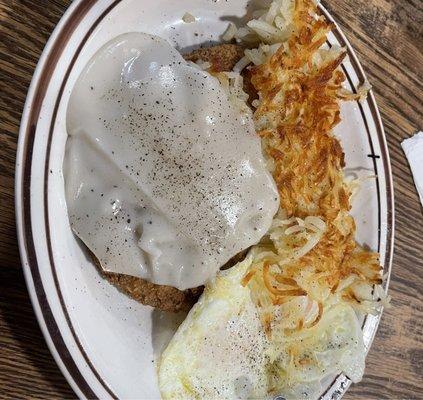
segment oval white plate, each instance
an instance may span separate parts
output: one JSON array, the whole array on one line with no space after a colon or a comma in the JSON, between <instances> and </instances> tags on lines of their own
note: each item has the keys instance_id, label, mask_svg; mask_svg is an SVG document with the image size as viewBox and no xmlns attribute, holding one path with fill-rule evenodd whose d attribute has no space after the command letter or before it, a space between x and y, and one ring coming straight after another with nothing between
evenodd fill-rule
<instances>
[{"instance_id":1,"label":"oval white plate","mask_svg":"<svg viewBox=\"0 0 423 400\"><path fill-rule=\"evenodd\" d=\"M67 217L62 170L62 163L66 138L65 113L70 91L81 70L89 59L102 45L119 34L132 31L148 32L166 38L181 50L188 51L200 43L217 41L226 28L229 20L237 21L246 14L246 0L187 0L180 2L165 0L79 0L73 2L49 40L34 75L25 107L20 131L16 170L16 203L18 234L22 260L28 287L37 316L47 342L60 368L80 398L127 398L148 399L159 398L154 360L173 324L171 318L127 298L101 278L87 256L83 247L71 232ZM342 107L342 122L336 129L346 154L347 171L353 171L361 176L377 175L377 179L367 180L354 201L353 212L357 222L358 241L380 252L385 274L390 272L393 246L393 189L388 153L382 125L372 93L365 103L345 103ZM349 59L342 65L348 77L347 86L354 90L364 79L364 73L353 51L338 27L329 38L330 43L348 47ZM322 399L339 398L350 384L349 378L341 375L327 379ZM369 316L363 323L364 338L368 350L376 331L380 317ZM196 23L186 24L180 19L187 10L197 18ZM322 12L330 19L330 15L322 7Z\"/></svg>"}]
</instances>

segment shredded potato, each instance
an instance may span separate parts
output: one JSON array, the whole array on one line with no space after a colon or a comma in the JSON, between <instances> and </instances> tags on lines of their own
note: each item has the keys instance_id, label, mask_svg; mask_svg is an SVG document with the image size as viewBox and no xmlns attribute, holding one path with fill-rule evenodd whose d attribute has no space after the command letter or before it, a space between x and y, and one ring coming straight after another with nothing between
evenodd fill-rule
<instances>
[{"instance_id":1,"label":"shredded potato","mask_svg":"<svg viewBox=\"0 0 423 400\"><path fill-rule=\"evenodd\" d=\"M250 108L247 104L248 98L248 94L244 92L243 87L243 78L239 72L218 72L210 71L210 73L218 79L221 85L225 90L232 104L240 110L241 114L250 117L252 113Z\"/></svg>"},{"instance_id":2,"label":"shredded potato","mask_svg":"<svg viewBox=\"0 0 423 400\"><path fill-rule=\"evenodd\" d=\"M256 109L254 117L264 150L269 159L281 199L280 210L265 238L250 251L254 261L241 283L250 288L252 297L258 308L261 321L268 338L274 340L275 346L292 338L292 346L299 346L299 338L309 338L322 322L323 316L337 304L353 307L359 313L377 313L382 304L387 305L389 301L380 286L382 279L378 254L363 249L355 242L355 224L350 212L350 201L357 182L347 182L343 175L344 155L338 139L333 136L332 130L340 121L340 100L359 100L366 96L369 86L364 86L355 95L341 88L346 76L338 69L346 54L343 48L324 49L326 37L333 25L317 14L317 7L312 0L283 1L273 1L268 11L259 13L257 18L231 34L248 44L255 43L258 47L245 50L245 60L240 63L243 68L250 62L251 81L260 96L254 103ZM305 362L302 358L307 347L304 343L301 351L285 347L291 358L286 370L276 372L284 378L278 381L295 383L295 366Z\"/></svg>"}]
</instances>

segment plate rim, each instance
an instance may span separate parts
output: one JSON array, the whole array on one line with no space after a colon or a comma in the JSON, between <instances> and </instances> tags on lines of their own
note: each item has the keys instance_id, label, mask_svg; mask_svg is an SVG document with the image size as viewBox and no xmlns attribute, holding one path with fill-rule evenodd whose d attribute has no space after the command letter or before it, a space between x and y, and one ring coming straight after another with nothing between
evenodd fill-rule
<instances>
[{"instance_id":1,"label":"plate rim","mask_svg":"<svg viewBox=\"0 0 423 400\"><path fill-rule=\"evenodd\" d=\"M78 360L74 360L67 347L49 305L48 300L39 271L34 239L32 235L32 229L27 230L27 224L31 225L31 172L34 141L38 118L48 85L42 85L51 71L55 70L56 65L66 48L67 41L84 17L100 0L76 0L71 4L62 17L51 35L43 51L36 68L28 92L20 125L15 172L15 206L18 240L21 261L28 290L37 319L50 351L63 374L79 398L97 398L95 387L91 387L78 366ZM388 289L393 258L395 225L394 190L389 152L383 125L373 92L370 90L369 96L372 118L376 128L379 143L383 157L383 169L385 174L387 211L388 222L387 227L388 237L386 243L387 247L384 266L387 270L386 290ZM327 19L335 24L333 32L339 41L346 47L355 72L361 78L366 79L364 71L352 47L341 30L325 7L319 4L320 9ZM110 0L110 4L87 32L86 37L79 45L80 49L73 58L76 58L91 33L109 11L123 0ZM93 373L112 398L118 398L110 389L99 375ZM344 385L340 386L342 396L351 382L346 378ZM370 340L369 349L377 330L381 315L380 314ZM338 376L325 393L333 389ZM47 211L47 200L45 199L44 206ZM71 64L67 71L73 70Z\"/></svg>"}]
</instances>

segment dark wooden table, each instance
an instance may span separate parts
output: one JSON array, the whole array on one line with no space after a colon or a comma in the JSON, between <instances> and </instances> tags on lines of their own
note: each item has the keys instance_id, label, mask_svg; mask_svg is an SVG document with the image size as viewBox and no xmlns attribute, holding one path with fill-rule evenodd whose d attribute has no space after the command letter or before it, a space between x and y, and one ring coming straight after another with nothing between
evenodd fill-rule
<instances>
[{"instance_id":1,"label":"dark wooden table","mask_svg":"<svg viewBox=\"0 0 423 400\"><path fill-rule=\"evenodd\" d=\"M368 358L366 373L362 383L353 387L344 398L349 399L423 399L423 304L422 300L423 276L423 223L422 210L408 165L400 146L401 141L423 127L423 0L326 0L325 4L339 23L357 51L376 94L386 131L393 169L396 201L396 234L395 253L390 293L393 297L392 308L385 311L378 333ZM0 399L75 398L74 394L61 374L46 346L31 307L20 264L15 229L14 204L14 168L19 124L27 90L37 61L50 34L69 4L70 0L0 0L0 265Z\"/></svg>"}]
</instances>

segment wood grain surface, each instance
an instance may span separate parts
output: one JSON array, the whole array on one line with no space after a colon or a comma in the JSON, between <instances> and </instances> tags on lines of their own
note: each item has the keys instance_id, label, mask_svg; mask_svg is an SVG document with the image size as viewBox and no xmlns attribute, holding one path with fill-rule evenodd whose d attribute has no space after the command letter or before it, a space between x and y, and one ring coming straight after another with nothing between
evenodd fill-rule
<instances>
[{"instance_id":1,"label":"wood grain surface","mask_svg":"<svg viewBox=\"0 0 423 400\"><path fill-rule=\"evenodd\" d=\"M396 203L396 234L394 264L390 289L392 308L385 310L379 330L368 358L365 377L361 383L352 387L344 399L423 399L423 304L422 299L423 277L423 223L422 210L407 162L400 146L401 141L423 128L423 0L325 0L325 4L338 22L356 50L374 89L386 131L393 169ZM61 374L47 348L32 310L20 264L16 237L14 209L14 171L19 123L28 87L37 61L50 34L69 4L70 0L0 0L0 399L53 399L76 398Z\"/></svg>"}]
</instances>

